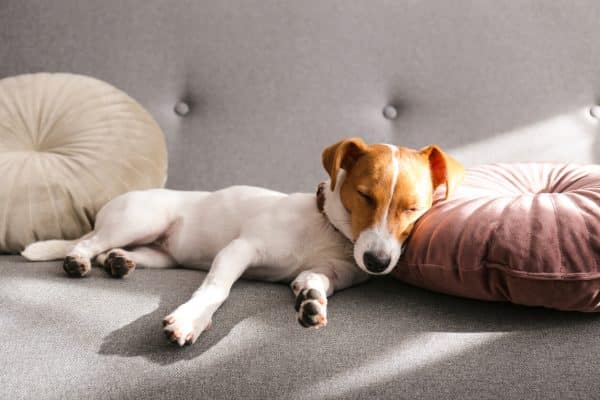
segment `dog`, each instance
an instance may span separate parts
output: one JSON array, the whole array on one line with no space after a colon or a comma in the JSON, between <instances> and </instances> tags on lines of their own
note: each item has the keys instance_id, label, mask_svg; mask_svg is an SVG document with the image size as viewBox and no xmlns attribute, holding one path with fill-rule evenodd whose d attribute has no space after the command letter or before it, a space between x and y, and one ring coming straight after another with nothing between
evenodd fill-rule
<instances>
[{"instance_id":1,"label":"dog","mask_svg":"<svg viewBox=\"0 0 600 400\"><path fill-rule=\"evenodd\" d=\"M211 326L213 314L226 299L234 282L241 277L289 283L296 298L297 319L303 327L321 328L327 324L327 298L337 291L365 281L369 276L389 273L398 261L405 243L417 219L432 206L436 189L445 187L444 198L449 197L462 178L464 167L433 144L418 151L386 144L367 145L361 138L350 138L325 148L322 153L322 163L330 178L320 185L316 195L301 193L289 195L257 187L235 186L213 192L190 192L156 189L126 193L110 201L98 212L93 231L76 240L52 240L32 243L21 254L29 260L64 259L63 268L70 277L83 277L90 271L93 260L115 277L125 277L137 267L162 268L180 266L209 270L205 279L189 300L163 319L164 331L169 340L181 346L194 343L202 332Z\"/></svg>"}]
</instances>

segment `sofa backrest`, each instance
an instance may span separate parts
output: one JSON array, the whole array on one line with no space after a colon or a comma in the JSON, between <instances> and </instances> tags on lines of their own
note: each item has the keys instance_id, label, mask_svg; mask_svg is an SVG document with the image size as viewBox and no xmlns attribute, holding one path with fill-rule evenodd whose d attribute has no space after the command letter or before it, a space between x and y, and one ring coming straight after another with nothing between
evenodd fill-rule
<instances>
[{"instance_id":1,"label":"sofa backrest","mask_svg":"<svg viewBox=\"0 0 600 400\"><path fill-rule=\"evenodd\" d=\"M312 191L325 175L320 162L320 149L344 137L359 135L372 142L386 142L413 147L437 143L468 165L484 162L538 160L592 162L600 161L600 137L596 134L597 122L588 111L600 98L600 9L594 0L573 2L509 0L457 1L312 0L304 1L257 0L237 1L162 0L44 1L3 0L0 4L0 77L36 71L65 71L95 76L123 89L151 111L167 135L170 154L169 187L184 189L212 189L238 183L260 185L286 191Z\"/></svg>"}]
</instances>

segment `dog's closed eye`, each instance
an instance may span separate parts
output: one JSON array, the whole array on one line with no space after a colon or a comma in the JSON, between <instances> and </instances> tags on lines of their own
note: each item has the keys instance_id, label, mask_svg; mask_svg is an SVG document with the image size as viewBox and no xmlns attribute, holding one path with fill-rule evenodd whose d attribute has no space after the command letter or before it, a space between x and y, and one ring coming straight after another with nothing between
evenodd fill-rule
<instances>
[{"instance_id":1,"label":"dog's closed eye","mask_svg":"<svg viewBox=\"0 0 600 400\"><path fill-rule=\"evenodd\" d=\"M369 194L363 191L359 190L357 190L357 192L361 197L368 205L372 207L375 206L375 201L373 197Z\"/></svg>"}]
</instances>

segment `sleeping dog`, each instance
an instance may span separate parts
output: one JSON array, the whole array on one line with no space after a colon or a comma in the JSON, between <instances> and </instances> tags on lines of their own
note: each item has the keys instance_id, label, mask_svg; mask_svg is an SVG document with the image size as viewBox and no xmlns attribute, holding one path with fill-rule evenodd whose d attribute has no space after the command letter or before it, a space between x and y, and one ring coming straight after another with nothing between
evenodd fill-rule
<instances>
[{"instance_id":1,"label":"sleeping dog","mask_svg":"<svg viewBox=\"0 0 600 400\"><path fill-rule=\"evenodd\" d=\"M236 186L213 192L186 192L161 189L129 192L113 199L98 212L93 231L76 240L51 240L31 244L21 253L30 260L46 260L64 258L63 268L69 276L80 277L89 273L93 259L115 277L127 276L135 267L163 268L181 265L210 271L190 299L163 319L164 332L171 341L180 345L194 343L202 332L210 326L214 312L226 299L234 282L241 277L290 283L296 299L297 318L302 326L319 328L326 325L327 297L340 290L364 281L372 274L386 274L394 268L416 220L431 207L436 189L445 185L445 197L449 197L463 175L463 167L433 144L419 151L385 144L366 145L360 138L350 138L328 147L322 153L323 166L331 179L319 186L318 194L285 194L256 187Z\"/></svg>"}]
</instances>

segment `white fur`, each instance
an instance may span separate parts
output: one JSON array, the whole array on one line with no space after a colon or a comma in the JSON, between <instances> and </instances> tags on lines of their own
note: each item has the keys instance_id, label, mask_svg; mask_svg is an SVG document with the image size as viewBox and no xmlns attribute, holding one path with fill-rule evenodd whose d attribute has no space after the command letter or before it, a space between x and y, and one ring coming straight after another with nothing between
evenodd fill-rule
<instances>
[{"instance_id":1,"label":"white fur","mask_svg":"<svg viewBox=\"0 0 600 400\"><path fill-rule=\"evenodd\" d=\"M324 298L338 290L366 280L367 275L357 267L353 261L351 242L333 228L317 208L314 194L296 194L288 195L256 187L236 186L214 192L185 192L160 189L130 192L114 199L105 205L97 215L94 231L77 241L47 244L37 243L28 246L22 254L27 258L35 254L35 259L52 259L70 256L87 262L97 255L102 262L111 250L116 249L140 266L160 268L178 265L209 270L205 280L189 301L179 307L165 319L165 330L177 344L193 343L210 324L214 312L225 301L234 282L242 276L269 281L291 282L295 295L305 289L316 289Z\"/></svg>"},{"instance_id":2,"label":"white fur","mask_svg":"<svg viewBox=\"0 0 600 400\"><path fill-rule=\"evenodd\" d=\"M47 241L42 241L33 243L26 247L26 248L21 254L30 261L39 261L51 259L59 259L64 257L79 240L74 240L70 241L64 240L49 240Z\"/></svg>"},{"instance_id":3,"label":"white fur","mask_svg":"<svg viewBox=\"0 0 600 400\"><path fill-rule=\"evenodd\" d=\"M342 203L340 195L340 190L346 178L346 170L339 168L336 180L336 185L332 192L330 188L331 184L329 180L325 182L324 196L325 195L324 211L331 223L347 238L353 242L353 238L351 222L351 218L349 214Z\"/></svg>"}]
</instances>

